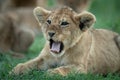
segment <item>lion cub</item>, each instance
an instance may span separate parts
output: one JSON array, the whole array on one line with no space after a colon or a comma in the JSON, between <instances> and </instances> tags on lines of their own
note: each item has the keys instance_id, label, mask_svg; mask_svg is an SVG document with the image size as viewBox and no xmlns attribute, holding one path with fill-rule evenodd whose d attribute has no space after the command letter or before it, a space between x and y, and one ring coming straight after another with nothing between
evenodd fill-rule
<instances>
[{"instance_id":1,"label":"lion cub","mask_svg":"<svg viewBox=\"0 0 120 80\"><path fill-rule=\"evenodd\" d=\"M34 14L36 18L41 25L44 36L46 40L44 47L39 56L27 62L18 64L12 71L13 73L18 74L25 73L32 69L36 69L35 68L43 70L48 70L49 72L56 73L63 75L67 75L69 73L73 71L83 73L87 73L89 72L94 73L105 74L111 72L116 72L120 70L120 51L116 43L115 39L118 35L118 34L113 32L102 29L93 29L92 26L95 22L96 20L95 16L91 13L86 11L84 11L78 14L71 9L66 7L53 11L49 11L43 8L39 7L38 7L34 9ZM51 68L56 65L58 66L52 70Z\"/></svg>"}]
</instances>

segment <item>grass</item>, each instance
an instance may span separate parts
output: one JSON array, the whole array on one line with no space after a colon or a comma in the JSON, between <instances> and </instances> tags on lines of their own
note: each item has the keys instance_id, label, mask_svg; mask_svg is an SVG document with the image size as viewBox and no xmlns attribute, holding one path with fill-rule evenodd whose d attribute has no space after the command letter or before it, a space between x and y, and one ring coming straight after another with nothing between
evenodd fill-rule
<instances>
[{"instance_id":1,"label":"grass","mask_svg":"<svg viewBox=\"0 0 120 80\"><path fill-rule=\"evenodd\" d=\"M19 63L24 62L33 58L37 56L43 47L43 46L45 42L45 41L42 35L39 35L36 39L32 46L30 48L27 52L24 53L26 54L25 58L20 59L11 57L11 55L7 54L0 54L0 80L120 80L120 75L118 74L113 74L109 73L108 75L104 76L96 74L72 74L72 73L65 77L59 76L61 75L56 75L50 76L44 71L42 71L34 70L28 73L28 74L16 76L14 75L10 75L8 74L11 69L16 65ZM103 28L107 29L120 33L120 12L119 8L120 6L119 4L120 1L118 0L95 0L95 1L92 5L90 11L91 12L97 17L97 21L95 25L95 28ZM53 5L53 3L49 3L49 5ZM55 0L51 0L53 1ZM119 1L118 3L117 1L118 1Z\"/></svg>"},{"instance_id":2,"label":"grass","mask_svg":"<svg viewBox=\"0 0 120 80\"><path fill-rule=\"evenodd\" d=\"M35 45L36 43L40 43L38 44L42 43L43 45L44 41L42 37L42 41L41 38L37 38L35 42L31 48L30 47L30 52L28 52L25 58L21 59L12 58L10 55L4 55L0 54L0 80L120 80L120 75L118 74L109 74L105 76L100 75L96 74L97 75L93 74L72 74L72 73L67 76L63 77L59 75L55 74L57 75L51 75L53 76L48 75L45 71L34 70L29 72L28 74L20 75L10 75L8 74L9 72L13 67L14 66L19 63L22 62L24 62L38 55L39 49L41 49L41 46L36 46ZM34 48L36 47L36 51L34 51Z\"/></svg>"}]
</instances>

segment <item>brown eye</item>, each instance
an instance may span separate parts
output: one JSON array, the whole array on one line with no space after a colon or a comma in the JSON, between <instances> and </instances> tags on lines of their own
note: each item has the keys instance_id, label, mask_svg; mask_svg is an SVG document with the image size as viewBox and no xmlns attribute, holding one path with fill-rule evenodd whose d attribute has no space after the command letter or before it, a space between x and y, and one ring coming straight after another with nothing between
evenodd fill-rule
<instances>
[{"instance_id":1,"label":"brown eye","mask_svg":"<svg viewBox=\"0 0 120 80\"><path fill-rule=\"evenodd\" d=\"M50 24L51 24L51 20L47 20L47 23Z\"/></svg>"},{"instance_id":2,"label":"brown eye","mask_svg":"<svg viewBox=\"0 0 120 80\"><path fill-rule=\"evenodd\" d=\"M69 24L68 22L63 22L62 21L61 26L65 26Z\"/></svg>"}]
</instances>

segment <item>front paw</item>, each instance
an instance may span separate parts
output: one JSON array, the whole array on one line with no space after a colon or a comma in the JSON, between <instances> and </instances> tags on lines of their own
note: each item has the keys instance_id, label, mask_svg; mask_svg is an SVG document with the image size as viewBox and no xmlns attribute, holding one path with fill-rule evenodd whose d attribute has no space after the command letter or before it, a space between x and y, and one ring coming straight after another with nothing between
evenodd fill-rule
<instances>
[{"instance_id":1,"label":"front paw","mask_svg":"<svg viewBox=\"0 0 120 80\"><path fill-rule=\"evenodd\" d=\"M11 74L20 75L18 74L28 73L26 72L30 69L27 67L28 66L22 63L21 63L19 64L15 67L13 69L10 73Z\"/></svg>"},{"instance_id":2,"label":"front paw","mask_svg":"<svg viewBox=\"0 0 120 80\"><path fill-rule=\"evenodd\" d=\"M70 72L67 70L64 69L66 68L54 68L56 69L52 69L48 70L48 72L50 75L53 74L59 74L63 76L65 76Z\"/></svg>"}]
</instances>

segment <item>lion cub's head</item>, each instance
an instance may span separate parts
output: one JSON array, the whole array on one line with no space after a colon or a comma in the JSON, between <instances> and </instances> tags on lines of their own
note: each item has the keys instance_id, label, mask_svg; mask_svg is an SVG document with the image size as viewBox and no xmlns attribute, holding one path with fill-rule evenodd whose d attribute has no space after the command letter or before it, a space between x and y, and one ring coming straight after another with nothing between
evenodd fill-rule
<instances>
[{"instance_id":1,"label":"lion cub's head","mask_svg":"<svg viewBox=\"0 0 120 80\"><path fill-rule=\"evenodd\" d=\"M39 22L42 28L43 33L46 39L49 43L49 49L51 53L55 56L62 56L65 52L67 50L70 48L72 48L79 40L82 34L83 33L90 28L95 21L95 17L94 15L90 13L85 11L78 14L74 12L71 8L66 7L53 11L49 11L43 8L39 7L38 7L34 9L34 14L36 18Z\"/></svg>"}]
</instances>

